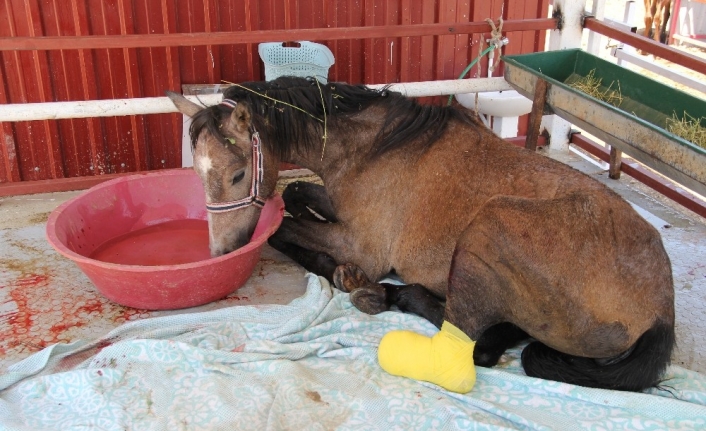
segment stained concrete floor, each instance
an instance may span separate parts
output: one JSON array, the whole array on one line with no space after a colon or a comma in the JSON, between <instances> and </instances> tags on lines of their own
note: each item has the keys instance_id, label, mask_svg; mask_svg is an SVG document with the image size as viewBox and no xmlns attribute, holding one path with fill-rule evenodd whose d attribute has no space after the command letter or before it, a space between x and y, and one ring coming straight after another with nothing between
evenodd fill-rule
<instances>
[{"instance_id":1,"label":"stained concrete floor","mask_svg":"<svg viewBox=\"0 0 706 431\"><path fill-rule=\"evenodd\" d=\"M54 251L44 238L47 216L61 203L76 196L82 192L64 192L0 198L0 373L5 372L8 366L53 343L96 338L125 322L151 317L211 310L236 305L286 303L303 294L305 289L304 270L280 253L266 246L260 262L246 285L224 299L202 306L183 310L165 311L138 310L114 304L99 294L85 275L71 262ZM706 220L666 199L627 176L618 181L608 179L605 169L573 153L550 153L551 157L559 159L607 184L634 205L641 214L660 231L673 266L676 295L678 347L672 363L706 374L706 314Z\"/></svg>"},{"instance_id":2,"label":"stained concrete floor","mask_svg":"<svg viewBox=\"0 0 706 431\"><path fill-rule=\"evenodd\" d=\"M115 304L101 295L83 272L71 261L61 255L50 246L45 237L46 220L53 209L82 192L65 192L0 198L0 375L10 365L54 343L74 341L80 339L91 340L102 336L123 323L144 318L214 310L235 305L286 304L304 294L306 286L304 275L306 271L282 254L265 245L259 262L245 285L225 298L202 306L179 310L157 311L139 310Z\"/></svg>"}]
</instances>

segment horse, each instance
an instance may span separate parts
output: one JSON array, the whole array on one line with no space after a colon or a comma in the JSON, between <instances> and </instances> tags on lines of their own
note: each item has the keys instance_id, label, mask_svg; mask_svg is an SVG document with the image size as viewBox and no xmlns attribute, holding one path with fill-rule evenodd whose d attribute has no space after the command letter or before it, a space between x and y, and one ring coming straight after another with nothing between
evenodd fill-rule
<instances>
[{"instance_id":1,"label":"horse","mask_svg":"<svg viewBox=\"0 0 706 431\"><path fill-rule=\"evenodd\" d=\"M672 4L671 0L644 0L645 13L644 17L645 27L645 37L651 37L658 43L662 41L662 37L667 36L668 38L667 29L668 21L670 17Z\"/></svg>"},{"instance_id":2,"label":"horse","mask_svg":"<svg viewBox=\"0 0 706 431\"><path fill-rule=\"evenodd\" d=\"M419 315L439 327L448 321L477 343L472 354L475 365L494 367L505 350L527 340L521 359L526 375L590 387L635 391L658 385L674 348L674 293L671 265L658 231L643 219L625 200L600 182L560 162L513 145L494 135L477 116L454 106L423 105L392 90L285 76L272 81L236 84L225 89L222 104L204 108L175 93L168 93L178 110L191 118L190 134L195 168L206 190L212 256L230 252L246 243L254 228L263 201L274 193L281 161L311 169L324 183L292 182L282 193L287 215L269 244L349 294L352 302L359 310L372 314L395 308ZM408 284L378 283L384 276L396 276Z\"/></svg>"}]
</instances>

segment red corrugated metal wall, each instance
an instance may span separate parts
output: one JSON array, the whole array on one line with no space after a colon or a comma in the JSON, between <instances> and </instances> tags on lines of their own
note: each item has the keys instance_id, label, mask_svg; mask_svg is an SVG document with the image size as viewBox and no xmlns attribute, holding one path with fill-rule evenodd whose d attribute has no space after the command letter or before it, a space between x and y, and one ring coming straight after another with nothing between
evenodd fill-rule
<instances>
[{"instance_id":1,"label":"red corrugated metal wall","mask_svg":"<svg viewBox=\"0 0 706 431\"><path fill-rule=\"evenodd\" d=\"M0 37L151 34L375 26L482 21L486 18L524 19L546 17L549 0L442 0L424 1L402 0L20 0L0 0ZM180 91L182 84L218 83L222 80L236 82L264 79L264 73L255 44L168 48L106 49L71 49L47 51L3 51L0 72L0 103L19 103L163 96L165 90ZM175 114L10 123L0 123L0 183L73 177L179 167L181 159L181 117ZM324 41L334 53L336 62L329 73L329 79L354 83L392 83L456 78L478 52L481 35L452 35L352 40ZM504 49L507 54L536 51L544 45L544 32L525 31L506 34L512 42ZM480 75L475 68L470 75Z\"/></svg>"}]
</instances>

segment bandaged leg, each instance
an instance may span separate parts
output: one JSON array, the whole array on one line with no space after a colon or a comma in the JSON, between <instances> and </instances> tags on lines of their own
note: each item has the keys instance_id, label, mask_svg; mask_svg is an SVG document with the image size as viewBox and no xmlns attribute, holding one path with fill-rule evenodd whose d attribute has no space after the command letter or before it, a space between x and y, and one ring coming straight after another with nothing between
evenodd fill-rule
<instances>
[{"instance_id":1,"label":"bandaged leg","mask_svg":"<svg viewBox=\"0 0 706 431\"><path fill-rule=\"evenodd\" d=\"M475 366L473 360L473 352L475 344L465 333L447 321L444 321L441 330L431 338L409 331L392 331L386 334L381 340L378 351L378 359L381 366L385 371L391 374L434 383L450 391L460 393L468 393L473 387L476 380Z\"/></svg>"}]
</instances>

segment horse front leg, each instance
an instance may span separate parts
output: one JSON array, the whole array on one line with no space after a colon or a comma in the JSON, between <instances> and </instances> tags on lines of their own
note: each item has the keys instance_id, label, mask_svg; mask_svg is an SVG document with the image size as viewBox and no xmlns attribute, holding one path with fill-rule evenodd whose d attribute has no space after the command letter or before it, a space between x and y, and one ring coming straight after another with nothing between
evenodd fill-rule
<instances>
[{"instance_id":1,"label":"horse front leg","mask_svg":"<svg viewBox=\"0 0 706 431\"><path fill-rule=\"evenodd\" d=\"M391 305L396 305L400 311L415 314L426 319L436 326L440 328L444 318L444 308L442 300L433 295L430 291L420 284L400 285L372 282L366 275L360 267L350 263L337 266L334 275L334 285L340 290L350 293L350 300L357 309L365 313L373 315L390 309Z\"/></svg>"},{"instance_id":2,"label":"horse front leg","mask_svg":"<svg viewBox=\"0 0 706 431\"><path fill-rule=\"evenodd\" d=\"M328 223L317 220L310 220L308 215L301 218L285 217L280 227L268 241L272 247L288 256L301 265L307 270L323 277L333 284L333 274L339 263L351 261L354 257L346 245L351 243L351 236L345 227L338 223Z\"/></svg>"},{"instance_id":3,"label":"horse front leg","mask_svg":"<svg viewBox=\"0 0 706 431\"><path fill-rule=\"evenodd\" d=\"M669 19L671 14L671 0L661 0L661 10L659 14L660 16L661 24L659 27L660 35L659 39L654 39L661 43L662 39L661 36L665 35L666 39L663 43L669 44L669 36L667 28Z\"/></svg>"},{"instance_id":4,"label":"horse front leg","mask_svg":"<svg viewBox=\"0 0 706 431\"><path fill-rule=\"evenodd\" d=\"M284 254L302 266L308 271L326 278L329 282L333 283L333 275L338 263L328 254L311 250L293 243L283 240L277 232L268 239L268 244L275 249Z\"/></svg>"},{"instance_id":5,"label":"horse front leg","mask_svg":"<svg viewBox=\"0 0 706 431\"><path fill-rule=\"evenodd\" d=\"M661 41L661 37L663 30L662 14L662 10L658 10L653 19L653 28L654 26L653 35L653 41L660 43ZM664 22L664 23L666 27L666 22Z\"/></svg>"},{"instance_id":6,"label":"horse front leg","mask_svg":"<svg viewBox=\"0 0 706 431\"><path fill-rule=\"evenodd\" d=\"M320 224L338 222L333 207L324 186L313 183L300 181L295 181L287 186L284 191L282 197L285 204L285 209L289 215L283 222L284 225L267 241L271 246L294 260L301 265L308 271L322 276L333 283L333 273L338 264L330 254L312 249L311 240L299 238L292 238L291 234L287 234L283 231L288 230L289 220L303 220Z\"/></svg>"},{"instance_id":7,"label":"horse front leg","mask_svg":"<svg viewBox=\"0 0 706 431\"><path fill-rule=\"evenodd\" d=\"M324 186L313 183L301 181L296 181L288 185L285 189L282 196L285 203L285 209L293 218L321 222L337 222L335 211L326 190Z\"/></svg>"},{"instance_id":8,"label":"horse front leg","mask_svg":"<svg viewBox=\"0 0 706 431\"><path fill-rule=\"evenodd\" d=\"M653 37L652 32L653 20L657 12L657 2L661 0L644 0L645 14L644 13L645 32L644 36L647 38Z\"/></svg>"}]
</instances>

